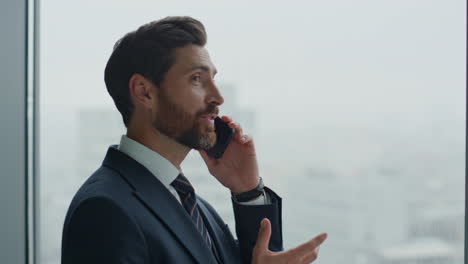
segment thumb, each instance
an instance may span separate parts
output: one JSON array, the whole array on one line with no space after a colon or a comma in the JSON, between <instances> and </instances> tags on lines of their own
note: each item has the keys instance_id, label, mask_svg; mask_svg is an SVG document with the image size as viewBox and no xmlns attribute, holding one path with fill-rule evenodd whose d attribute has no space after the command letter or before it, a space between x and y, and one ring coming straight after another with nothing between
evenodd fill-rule
<instances>
[{"instance_id":1,"label":"thumb","mask_svg":"<svg viewBox=\"0 0 468 264\"><path fill-rule=\"evenodd\" d=\"M257 250L260 250L261 252L266 251L268 251L269 239L270 241L271 233L271 225L270 221L266 218L264 218L261 222L260 228L257 240L256 246Z\"/></svg>"}]
</instances>

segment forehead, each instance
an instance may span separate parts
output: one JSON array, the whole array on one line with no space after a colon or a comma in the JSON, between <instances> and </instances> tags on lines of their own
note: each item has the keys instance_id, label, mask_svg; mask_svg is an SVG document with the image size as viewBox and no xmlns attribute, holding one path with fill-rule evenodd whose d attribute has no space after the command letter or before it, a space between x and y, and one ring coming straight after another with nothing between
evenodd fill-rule
<instances>
[{"instance_id":1,"label":"forehead","mask_svg":"<svg viewBox=\"0 0 468 264\"><path fill-rule=\"evenodd\" d=\"M212 62L208 52L205 48L197 45L186 45L186 46L175 49L175 62L173 66L174 70L185 72L189 72L195 68L200 66L208 68L211 73L216 72L215 66Z\"/></svg>"}]
</instances>

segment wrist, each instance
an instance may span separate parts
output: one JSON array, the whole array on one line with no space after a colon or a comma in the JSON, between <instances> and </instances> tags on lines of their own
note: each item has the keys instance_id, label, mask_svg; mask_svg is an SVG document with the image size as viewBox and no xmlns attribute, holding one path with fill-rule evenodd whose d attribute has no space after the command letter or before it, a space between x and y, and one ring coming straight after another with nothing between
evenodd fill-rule
<instances>
[{"instance_id":1,"label":"wrist","mask_svg":"<svg viewBox=\"0 0 468 264\"><path fill-rule=\"evenodd\" d=\"M263 181L261 177L259 177L259 181L256 187L247 191L239 193L237 193L231 192L233 199L238 202L246 202L254 200L258 198L263 195L264 195L264 186Z\"/></svg>"},{"instance_id":2,"label":"wrist","mask_svg":"<svg viewBox=\"0 0 468 264\"><path fill-rule=\"evenodd\" d=\"M257 176L255 181L251 181L249 184L245 184L241 186L237 186L229 188L230 192L234 195L236 195L250 191L254 189L260 184L261 179L262 178Z\"/></svg>"}]
</instances>

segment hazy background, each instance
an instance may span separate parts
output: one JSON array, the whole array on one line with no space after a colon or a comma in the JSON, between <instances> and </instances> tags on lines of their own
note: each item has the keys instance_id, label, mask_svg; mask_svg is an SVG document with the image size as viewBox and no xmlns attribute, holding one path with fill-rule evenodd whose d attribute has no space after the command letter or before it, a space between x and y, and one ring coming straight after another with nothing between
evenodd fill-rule
<instances>
[{"instance_id":1,"label":"hazy background","mask_svg":"<svg viewBox=\"0 0 468 264\"><path fill-rule=\"evenodd\" d=\"M466 3L460 0L382 1L369 0L287 1L131 1L73 1L41 0L40 7L40 254L41 263L59 263L62 226L68 205L77 189L101 163L110 144L117 144L125 131L119 114L106 90L103 79L104 67L118 38L145 23L171 15L189 15L203 22L208 32L208 50L219 72L216 78L225 100L220 113L234 116L255 139L261 174L266 184L283 197L283 227L285 247L290 248L322 232L329 232L329 239L321 248L318 263L333 264L349 263L360 264L461 264L463 260L464 220ZM182 166L186 175L194 184L198 193L209 200L233 229L234 225L229 193L210 176L201 158L192 152Z\"/></svg>"}]
</instances>

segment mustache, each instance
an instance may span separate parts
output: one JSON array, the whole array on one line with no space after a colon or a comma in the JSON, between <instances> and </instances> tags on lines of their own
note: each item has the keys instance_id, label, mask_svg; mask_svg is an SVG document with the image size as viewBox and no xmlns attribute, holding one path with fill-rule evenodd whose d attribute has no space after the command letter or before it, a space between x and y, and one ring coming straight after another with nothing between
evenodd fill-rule
<instances>
[{"instance_id":1,"label":"mustache","mask_svg":"<svg viewBox=\"0 0 468 264\"><path fill-rule=\"evenodd\" d=\"M200 117L202 115L212 114L215 114L217 116L219 113L219 108L217 106L213 105L209 105L206 110L207 111L203 111L200 113Z\"/></svg>"}]
</instances>

